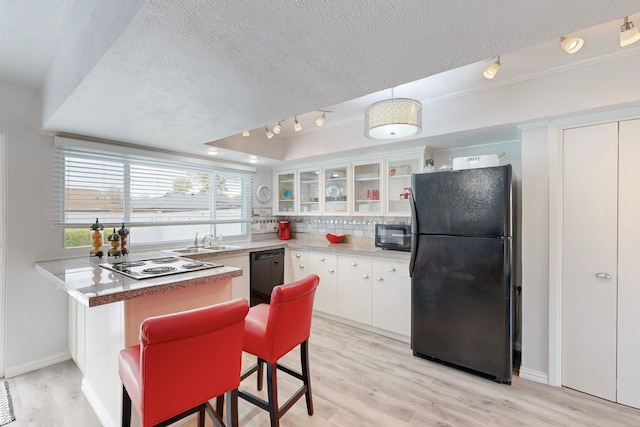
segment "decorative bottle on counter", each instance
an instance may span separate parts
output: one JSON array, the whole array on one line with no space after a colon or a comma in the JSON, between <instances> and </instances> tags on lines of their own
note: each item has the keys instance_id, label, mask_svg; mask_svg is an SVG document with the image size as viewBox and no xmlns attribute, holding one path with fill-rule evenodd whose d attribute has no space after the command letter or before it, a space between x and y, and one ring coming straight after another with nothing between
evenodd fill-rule
<instances>
[{"instance_id":1,"label":"decorative bottle on counter","mask_svg":"<svg viewBox=\"0 0 640 427\"><path fill-rule=\"evenodd\" d=\"M128 254L128 250L126 246L127 244L128 236L130 232L126 227L125 229L124 223L122 223L122 227L118 231L118 232L120 239L120 246L121 252L123 256Z\"/></svg>"},{"instance_id":2,"label":"decorative bottle on counter","mask_svg":"<svg viewBox=\"0 0 640 427\"><path fill-rule=\"evenodd\" d=\"M92 248L90 252L90 257L95 257L102 258L103 254L102 248L103 242L103 234L104 226L100 223L96 217L96 222L91 226L90 231L91 229L90 236L92 244Z\"/></svg>"},{"instance_id":3,"label":"decorative bottle on counter","mask_svg":"<svg viewBox=\"0 0 640 427\"><path fill-rule=\"evenodd\" d=\"M113 229L113 233L108 236L108 241L111 242L111 247L108 252L109 257L110 256L117 257L121 256L120 243L120 238L118 233L114 227Z\"/></svg>"}]
</instances>

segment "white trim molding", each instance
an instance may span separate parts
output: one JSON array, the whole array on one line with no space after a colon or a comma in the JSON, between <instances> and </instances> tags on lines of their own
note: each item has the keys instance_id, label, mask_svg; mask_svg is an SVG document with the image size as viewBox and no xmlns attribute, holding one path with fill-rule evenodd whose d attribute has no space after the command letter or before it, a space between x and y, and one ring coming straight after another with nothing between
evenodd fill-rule
<instances>
[{"instance_id":1,"label":"white trim molding","mask_svg":"<svg viewBox=\"0 0 640 427\"><path fill-rule=\"evenodd\" d=\"M519 371L519 377L525 379L533 381L544 384L549 384L549 379L546 373L527 368L521 367Z\"/></svg>"}]
</instances>

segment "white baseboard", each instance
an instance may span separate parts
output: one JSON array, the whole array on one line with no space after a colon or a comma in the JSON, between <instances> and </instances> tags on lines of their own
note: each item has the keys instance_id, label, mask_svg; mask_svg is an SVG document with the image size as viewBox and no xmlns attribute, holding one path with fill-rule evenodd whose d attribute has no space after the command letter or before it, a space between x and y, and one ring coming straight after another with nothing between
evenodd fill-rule
<instances>
[{"instance_id":1,"label":"white baseboard","mask_svg":"<svg viewBox=\"0 0 640 427\"><path fill-rule=\"evenodd\" d=\"M26 373L49 366L71 359L71 355L67 350L59 353L53 354L41 359L30 361L30 362L14 366L5 366L5 377L9 378Z\"/></svg>"},{"instance_id":2,"label":"white baseboard","mask_svg":"<svg viewBox=\"0 0 640 427\"><path fill-rule=\"evenodd\" d=\"M520 367L519 372L519 377L522 378L533 381L548 385L549 381L548 374L546 373L523 367Z\"/></svg>"}]
</instances>

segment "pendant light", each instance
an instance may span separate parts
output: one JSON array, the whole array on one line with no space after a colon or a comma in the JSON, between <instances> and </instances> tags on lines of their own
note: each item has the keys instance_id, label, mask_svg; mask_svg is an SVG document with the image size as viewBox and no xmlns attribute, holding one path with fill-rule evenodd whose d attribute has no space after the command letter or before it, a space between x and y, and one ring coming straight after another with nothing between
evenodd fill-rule
<instances>
[{"instance_id":1,"label":"pendant light","mask_svg":"<svg viewBox=\"0 0 640 427\"><path fill-rule=\"evenodd\" d=\"M634 26L633 22L629 21L629 17L627 15L624 19L624 23L621 27L619 38L620 46L623 47L630 45L640 40L640 32L637 27Z\"/></svg>"},{"instance_id":2,"label":"pendant light","mask_svg":"<svg viewBox=\"0 0 640 427\"><path fill-rule=\"evenodd\" d=\"M421 132L422 124L422 106L420 102L416 100L405 98L393 98L393 87L391 90L391 99L380 101L370 105L365 109L365 137L373 139L393 139L417 135Z\"/></svg>"}]
</instances>

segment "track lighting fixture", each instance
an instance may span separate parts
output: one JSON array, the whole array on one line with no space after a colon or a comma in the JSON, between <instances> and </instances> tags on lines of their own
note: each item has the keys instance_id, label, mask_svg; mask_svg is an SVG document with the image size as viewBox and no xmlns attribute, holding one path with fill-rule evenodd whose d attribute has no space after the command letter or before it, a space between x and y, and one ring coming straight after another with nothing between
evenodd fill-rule
<instances>
[{"instance_id":1,"label":"track lighting fixture","mask_svg":"<svg viewBox=\"0 0 640 427\"><path fill-rule=\"evenodd\" d=\"M294 123L294 129L297 133L298 132L302 130L302 126L300 122L298 120L296 115Z\"/></svg>"},{"instance_id":2,"label":"track lighting fixture","mask_svg":"<svg viewBox=\"0 0 640 427\"><path fill-rule=\"evenodd\" d=\"M323 126L323 125L325 121L325 116L326 112L324 111L322 111L322 115L317 118L316 117L315 124L319 127Z\"/></svg>"},{"instance_id":3,"label":"track lighting fixture","mask_svg":"<svg viewBox=\"0 0 640 427\"><path fill-rule=\"evenodd\" d=\"M627 15L624 19L624 23L621 27L619 36L620 46L623 47L630 45L640 40L640 32L637 27L634 26L633 22L629 21L629 17Z\"/></svg>"},{"instance_id":4,"label":"track lighting fixture","mask_svg":"<svg viewBox=\"0 0 640 427\"><path fill-rule=\"evenodd\" d=\"M274 133L271 131L265 126L265 132L268 139L272 139L274 137Z\"/></svg>"},{"instance_id":5,"label":"track lighting fixture","mask_svg":"<svg viewBox=\"0 0 640 427\"><path fill-rule=\"evenodd\" d=\"M245 137L246 137L250 136L250 132L246 130L242 132L242 136Z\"/></svg>"},{"instance_id":6,"label":"track lighting fixture","mask_svg":"<svg viewBox=\"0 0 640 427\"><path fill-rule=\"evenodd\" d=\"M582 48L584 44L584 40L582 38L574 37L560 37L560 44L563 50L569 54L573 54L577 52Z\"/></svg>"},{"instance_id":7,"label":"track lighting fixture","mask_svg":"<svg viewBox=\"0 0 640 427\"><path fill-rule=\"evenodd\" d=\"M276 125L272 128L272 132L275 134L279 134L281 130L281 124L280 120L277 125Z\"/></svg>"},{"instance_id":8,"label":"track lighting fixture","mask_svg":"<svg viewBox=\"0 0 640 427\"><path fill-rule=\"evenodd\" d=\"M485 69L483 73L484 78L489 79L493 79L496 75L499 69L501 64L500 60L500 56L498 56L496 61L491 64L486 68Z\"/></svg>"}]
</instances>

